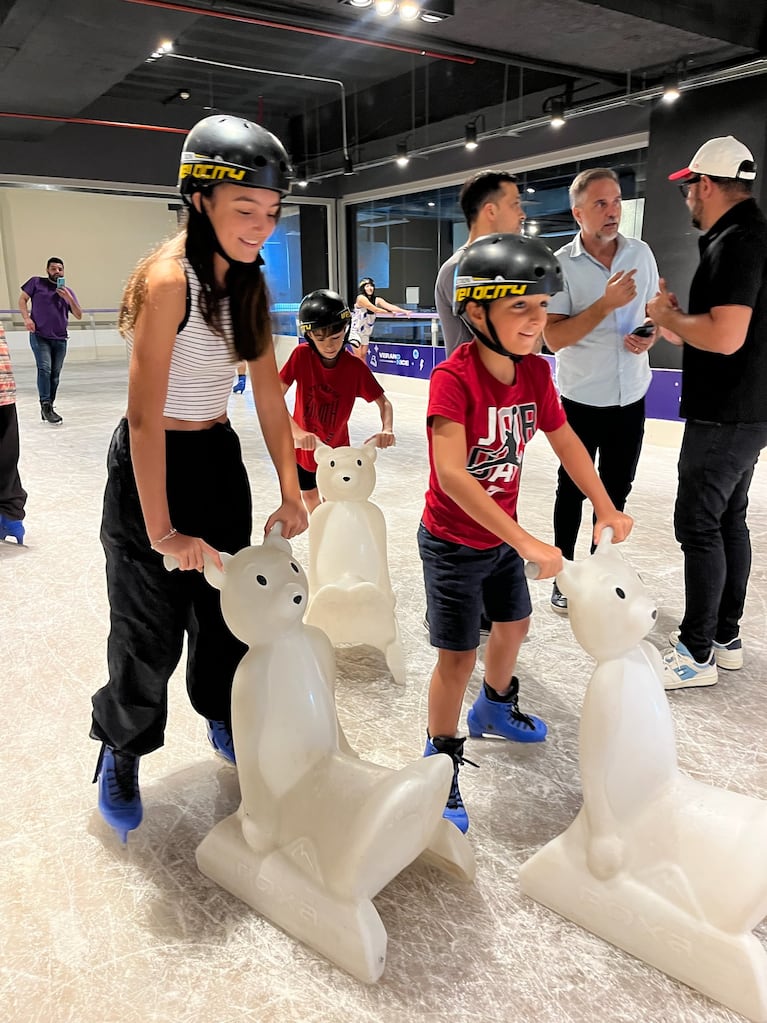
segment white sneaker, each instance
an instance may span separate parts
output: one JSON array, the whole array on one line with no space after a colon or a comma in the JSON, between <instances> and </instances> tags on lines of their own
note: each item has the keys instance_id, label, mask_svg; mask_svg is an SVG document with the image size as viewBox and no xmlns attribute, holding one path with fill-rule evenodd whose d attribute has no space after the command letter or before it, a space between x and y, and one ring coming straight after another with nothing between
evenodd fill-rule
<instances>
[{"instance_id":1,"label":"white sneaker","mask_svg":"<svg viewBox=\"0 0 767 1023\"><path fill-rule=\"evenodd\" d=\"M743 646L741 638L737 636L727 644L721 644L713 641L713 651L717 667L729 670L737 670L743 667L744 660L743 653ZM680 630L676 629L669 634L669 641L672 647L677 645L679 641Z\"/></svg>"},{"instance_id":2,"label":"white sneaker","mask_svg":"<svg viewBox=\"0 0 767 1023\"><path fill-rule=\"evenodd\" d=\"M695 661L686 646L678 641L672 648L663 655L664 669L663 685L666 690L708 686L716 684L718 680L718 674L713 649L709 661L702 663Z\"/></svg>"}]
</instances>

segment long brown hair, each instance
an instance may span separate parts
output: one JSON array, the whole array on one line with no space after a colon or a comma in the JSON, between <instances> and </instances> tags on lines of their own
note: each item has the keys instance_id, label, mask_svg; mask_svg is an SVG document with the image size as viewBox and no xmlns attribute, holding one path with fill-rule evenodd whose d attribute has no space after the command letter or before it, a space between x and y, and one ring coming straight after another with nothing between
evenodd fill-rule
<instances>
[{"instance_id":1,"label":"long brown hair","mask_svg":"<svg viewBox=\"0 0 767 1023\"><path fill-rule=\"evenodd\" d=\"M190 206L187 225L174 237L162 243L138 262L129 278L123 294L118 320L119 331L124 336L131 333L145 302L147 289L146 281L149 270L160 259L187 257L200 283L199 309L204 321L216 333L222 336L221 317L221 300L229 296L234 349L239 359L249 361L260 357L272 342L272 330L268 289L261 270L260 261L250 264L235 262L228 265L223 290L216 284L214 270L214 253L220 249L209 217Z\"/></svg>"}]
</instances>

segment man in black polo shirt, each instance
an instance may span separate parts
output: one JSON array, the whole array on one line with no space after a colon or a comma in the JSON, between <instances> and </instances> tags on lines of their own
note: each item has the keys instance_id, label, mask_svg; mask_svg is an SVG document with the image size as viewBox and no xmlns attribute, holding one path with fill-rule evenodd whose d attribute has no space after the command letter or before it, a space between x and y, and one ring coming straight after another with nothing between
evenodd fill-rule
<instances>
[{"instance_id":1,"label":"man in black polo shirt","mask_svg":"<svg viewBox=\"0 0 767 1023\"><path fill-rule=\"evenodd\" d=\"M679 482L674 516L675 534L685 556L685 613L678 633L671 633L671 648L665 656L667 690L716 684L717 668L738 669L744 661L739 632L751 563L751 544L746 519L749 486L761 450L767 443L767 221L751 195L756 169L750 150L731 136L706 141L687 167L669 176L679 183L694 226L704 232L699 241L701 260L691 285L688 313L684 313L662 280L659 293L648 305L648 315L655 323L675 333L683 347L681 416L687 420L679 460Z\"/></svg>"}]
</instances>

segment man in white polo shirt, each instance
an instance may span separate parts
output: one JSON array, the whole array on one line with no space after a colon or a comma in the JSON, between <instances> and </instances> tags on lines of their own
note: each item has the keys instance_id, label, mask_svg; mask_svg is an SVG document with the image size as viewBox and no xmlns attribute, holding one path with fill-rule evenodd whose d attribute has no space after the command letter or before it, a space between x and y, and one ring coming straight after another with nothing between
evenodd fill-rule
<instances>
[{"instance_id":1,"label":"man in white polo shirt","mask_svg":"<svg viewBox=\"0 0 767 1023\"><path fill-rule=\"evenodd\" d=\"M647 352L657 336L649 324L647 337L634 333L634 329L646 323L646 304L658 291L659 274L651 249L642 241L620 235L621 193L617 175L609 168L592 168L577 175L569 189L572 213L581 230L572 241L555 253L562 267L565 289L550 300L545 338L548 348L556 354L558 385L568 421L595 461L599 455L598 472L615 507L622 512L634 479L642 443L645 418L644 398L652 379ZM582 516L584 496L560 467L554 511L554 541L565 558L572 559ZM550 603L555 611L567 615L567 600L554 584Z\"/></svg>"}]
</instances>

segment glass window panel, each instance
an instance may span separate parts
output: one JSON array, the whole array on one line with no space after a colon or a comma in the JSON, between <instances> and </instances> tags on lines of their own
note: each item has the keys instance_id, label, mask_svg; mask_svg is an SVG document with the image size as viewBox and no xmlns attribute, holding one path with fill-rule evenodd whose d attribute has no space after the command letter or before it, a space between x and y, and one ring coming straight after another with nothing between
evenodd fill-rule
<instances>
[{"instance_id":1,"label":"glass window panel","mask_svg":"<svg viewBox=\"0 0 767 1023\"><path fill-rule=\"evenodd\" d=\"M349 256L347 283L348 299L353 302L361 276L371 276L376 282L377 293L389 302L424 313L434 312L434 285L439 268L452 253L466 242L468 231L459 202L461 183L455 185L370 200L347 206L347 233ZM568 188L577 173L590 167L610 167L618 173L624 201L621 229L626 236L641 237L645 190L647 150L643 148L611 155L597 157L541 168L518 175L527 218L526 233L540 237L555 251L573 239L577 229L570 210ZM374 335L382 340L412 340L427 344L431 336L441 345L441 332L426 324L414 338L406 323L379 316Z\"/></svg>"}]
</instances>

